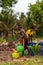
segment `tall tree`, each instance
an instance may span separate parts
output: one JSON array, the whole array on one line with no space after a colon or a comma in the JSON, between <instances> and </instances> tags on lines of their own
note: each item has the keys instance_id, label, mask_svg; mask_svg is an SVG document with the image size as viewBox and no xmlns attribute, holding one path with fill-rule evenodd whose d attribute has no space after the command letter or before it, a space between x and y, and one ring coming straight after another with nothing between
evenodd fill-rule
<instances>
[{"instance_id":1,"label":"tall tree","mask_svg":"<svg viewBox=\"0 0 43 65\"><path fill-rule=\"evenodd\" d=\"M22 12L19 18L19 23L21 23L22 27L25 28L26 18L25 14Z\"/></svg>"},{"instance_id":2,"label":"tall tree","mask_svg":"<svg viewBox=\"0 0 43 65\"><path fill-rule=\"evenodd\" d=\"M12 29L13 32L13 26L15 23L16 18L15 13L13 16L13 9L12 11L13 4L14 6L17 2L17 0L6 0L8 1L4 0L0 0L0 7L2 7L2 10L0 14L0 21L7 27L4 27L4 32L7 33L9 29L10 31ZM1 24L0 23L0 25L1 25Z\"/></svg>"},{"instance_id":3,"label":"tall tree","mask_svg":"<svg viewBox=\"0 0 43 65\"><path fill-rule=\"evenodd\" d=\"M18 0L6 0L8 1L4 0L0 0L0 7L5 7L3 8L7 7L11 7L18 2L16 1Z\"/></svg>"},{"instance_id":4,"label":"tall tree","mask_svg":"<svg viewBox=\"0 0 43 65\"><path fill-rule=\"evenodd\" d=\"M37 31L38 36L39 35L43 35L43 0L41 1L38 0L35 4L30 4L30 7L28 8L30 8L28 13L30 12L31 19L35 21L33 22L36 22L37 26L39 25L40 26L38 30ZM28 15L28 16L29 16L30 15ZM28 17L28 19L29 19L29 18Z\"/></svg>"},{"instance_id":5,"label":"tall tree","mask_svg":"<svg viewBox=\"0 0 43 65\"><path fill-rule=\"evenodd\" d=\"M5 34L9 32L8 31L12 30L12 35L13 37L13 32L14 26L16 22L16 17L14 13L14 15L9 12L5 10L6 11L2 11L0 15L0 21L1 21L0 25L3 25L1 26L3 30L4 33L5 31ZM5 28L5 26L6 26L6 27Z\"/></svg>"}]
</instances>

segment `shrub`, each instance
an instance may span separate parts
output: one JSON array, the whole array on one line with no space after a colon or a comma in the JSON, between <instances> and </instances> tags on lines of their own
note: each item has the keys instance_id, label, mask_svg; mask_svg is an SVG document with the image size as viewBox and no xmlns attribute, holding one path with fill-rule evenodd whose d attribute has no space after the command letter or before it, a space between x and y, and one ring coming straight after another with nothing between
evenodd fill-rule
<instances>
[{"instance_id":1,"label":"shrub","mask_svg":"<svg viewBox=\"0 0 43 65\"><path fill-rule=\"evenodd\" d=\"M4 40L3 38L4 37L0 37L0 43L6 42L5 38Z\"/></svg>"},{"instance_id":2,"label":"shrub","mask_svg":"<svg viewBox=\"0 0 43 65\"><path fill-rule=\"evenodd\" d=\"M28 48L32 50L34 53L34 54L38 54L39 51L41 47L39 47L41 46L37 44L33 46L28 46Z\"/></svg>"}]
</instances>

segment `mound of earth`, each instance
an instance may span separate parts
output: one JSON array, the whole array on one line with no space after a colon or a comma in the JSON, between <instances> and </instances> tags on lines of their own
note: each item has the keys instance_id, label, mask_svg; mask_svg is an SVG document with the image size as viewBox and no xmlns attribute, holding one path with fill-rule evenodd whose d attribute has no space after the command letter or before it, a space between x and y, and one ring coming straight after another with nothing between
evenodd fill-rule
<instances>
[{"instance_id":1,"label":"mound of earth","mask_svg":"<svg viewBox=\"0 0 43 65\"><path fill-rule=\"evenodd\" d=\"M0 45L0 61L7 61L12 59L11 53L12 55L12 49L15 48L15 44L13 42L9 42L6 46L5 44Z\"/></svg>"}]
</instances>

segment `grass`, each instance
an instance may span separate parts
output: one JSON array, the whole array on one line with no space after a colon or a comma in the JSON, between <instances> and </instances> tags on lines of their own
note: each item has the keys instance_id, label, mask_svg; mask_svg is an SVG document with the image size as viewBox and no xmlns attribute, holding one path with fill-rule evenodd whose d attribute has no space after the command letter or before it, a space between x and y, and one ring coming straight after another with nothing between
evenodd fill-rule
<instances>
[{"instance_id":1,"label":"grass","mask_svg":"<svg viewBox=\"0 0 43 65\"><path fill-rule=\"evenodd\" d=\"M4 62L0 63L0 65L43 65L43 56L33 56L35 57L30 57L30 59L28 60L20 61L16 62L18 61L14 62L15 61L9 62Z\"/></svg>"}]
</instances>

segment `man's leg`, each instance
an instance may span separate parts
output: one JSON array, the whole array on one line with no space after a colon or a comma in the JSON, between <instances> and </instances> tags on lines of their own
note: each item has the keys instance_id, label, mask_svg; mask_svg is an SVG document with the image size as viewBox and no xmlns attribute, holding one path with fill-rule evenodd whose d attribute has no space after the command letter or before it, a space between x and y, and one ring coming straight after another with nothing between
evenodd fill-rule
<instances>
[{"instance_id":1,"label":"man's leg","mask_svg":"<svg viewBox=\"0 0 43 65\"><path fill-rule=\"evenodd\" d=\"M33 36L31 34L30 38L30 42L32 42L32 40Z\"/></svg>"},{"instance_id":2,"label":"man's leg","mask_svg":"<svg viewBox=\"0 0 43 65\"><path fill-rule=\"evenodd\" d=\"M30 43L30 35L28 35L28 40Z\"/></svg>"}]
</instances>

